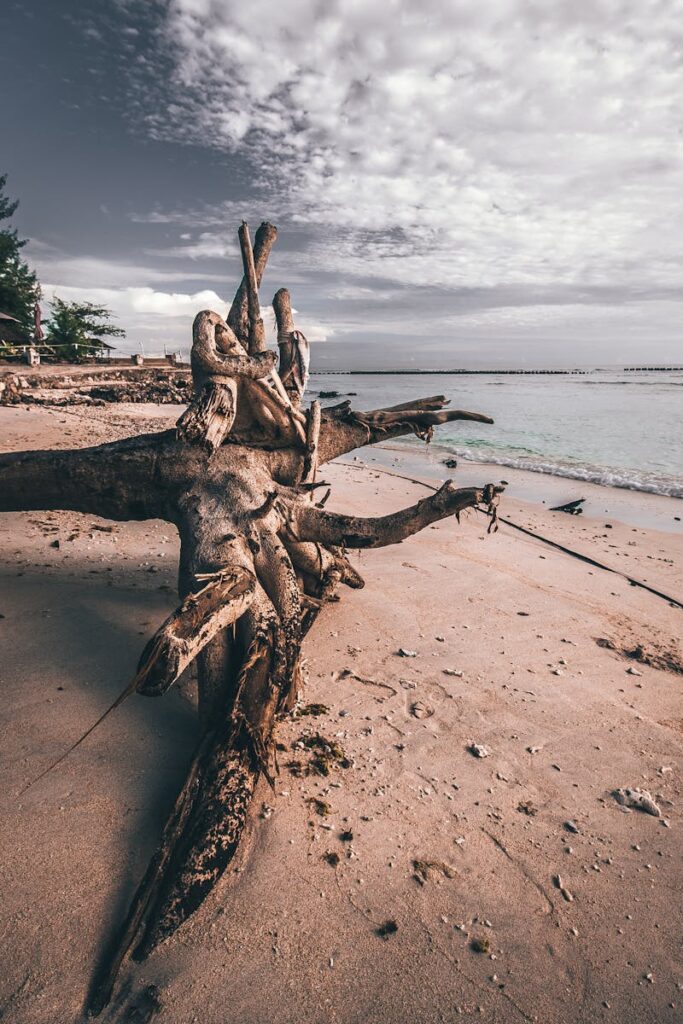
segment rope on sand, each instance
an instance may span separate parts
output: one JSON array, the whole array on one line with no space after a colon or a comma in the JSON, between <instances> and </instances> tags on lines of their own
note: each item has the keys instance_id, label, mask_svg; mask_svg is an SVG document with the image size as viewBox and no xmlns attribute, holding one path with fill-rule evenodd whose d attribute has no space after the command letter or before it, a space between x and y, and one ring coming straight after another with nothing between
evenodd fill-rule
<instances>
[{"instance_id":1,"label":"rope on sand","mask_svg":"<svg viewBox=\"0 0 683 1024\"><path fill-rule=\"evenodd\" d=\"M521 526L506 518L498 516L499 521L552 547L595 567L619 576L628 581L630 585L641 588L666 601L673 606L683 608L682 602L619 570L604 564L590 557L547 538L527 528ZM490 514L484 510L478 510L486 515Z\"/></svg>"},{"instance_id":2,"label":"rope on sand","mask_svg":"<svg viewBox=\"0 0 683 1024\"><path fill-rule=\"evenodd\" d=\"M563 545L529 529L521 526L509 519L498 515L498 521L577 559L602 570L619 576L628 581L630 585L640 588L666 601L672 606L683 609L683 602L619 570ZM379 467L365 465L361 468L367 468L373 471L399 478L434 491L438 488L421 480ZM476 510L487 516L492 514L487 510L479 508ZM349 463L342 463L349 468L358 468Z\"/></svg>"}]
</instances>

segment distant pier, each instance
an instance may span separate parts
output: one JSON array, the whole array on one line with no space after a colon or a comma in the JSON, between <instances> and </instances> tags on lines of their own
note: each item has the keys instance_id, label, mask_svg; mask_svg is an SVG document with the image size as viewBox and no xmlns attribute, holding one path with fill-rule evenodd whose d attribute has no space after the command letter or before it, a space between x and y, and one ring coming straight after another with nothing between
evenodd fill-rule
<instances>
[{"instance_id":1,"label":"distant pier","mask_svg":"<svg viewBox=\"0 0 683 1024\"><path fill-rule=\"evenodd\" d=\"M358 369L351 370L315 369L315 375L404 375L408 376L423 375L526 375L530 376L549 375L557 376L580 375L591 375L595 373L644 372L683 372L683 366L634 366L621 369L617 368L563 369L468 369L464 368L448 369L394 369L390 370Z\"/></svg>"},{"instance_id":2,"label":"distant pier","mask_svg":"<svg viewBox=\"0 0 683 1024\"><path fill-rule=\"evenodd\" d=\"M461 368L444 370L438 369L430 370L426 369L364 370L315 370L316 375L332 374L357 375L407 375L411 376L418 375L585 375L593 372L589 370L577 369L469 369Z\"/></svg>"}]
</instances>

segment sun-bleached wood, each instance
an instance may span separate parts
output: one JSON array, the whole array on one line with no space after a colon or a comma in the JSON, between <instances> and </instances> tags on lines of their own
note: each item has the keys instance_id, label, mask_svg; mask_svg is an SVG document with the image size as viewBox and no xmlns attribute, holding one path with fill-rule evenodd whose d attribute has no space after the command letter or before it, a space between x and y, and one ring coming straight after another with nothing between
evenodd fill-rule
<instances>
[{"instance_id":1,"label":"sun-bleached wood","mask_svg":"<svg viewBox=\"0 0 683 1024\"><path fill-rule=\"evenodd\" d=\"M259 227L253 252L245 224L239 230L245 273L226 322L216 311L199 312L193 328L192 369L196 394L176 429L74 451L39 451L0 455L0 511L69 509L119 520L163 519L175 525L180 535L179 608L160 627L143 652L136 681L139 693L161 695L193 661L197 667L202 739L179 799L119 936L97 975L89 1010L98 1014L110 998L117 971L130 949L141 959L195 913L216 885L237 851L257 782L274 774L274 732L278 717L291 708L300 687L300 654L303 638L343 584L356 589L365 583L346 554L349 549L397 544L432 523L477 506L493 509L502 487L456 488L449 480L435 494L405 509L377 518L346 516L322 510L327 494L317 502L316 469L340 455L375 442L413 433L428 441L436 425L462 420L492 423L488 415L447 409L444 396L432 396L378 410L354 411L348 402L326 409L314 401L306 411L300 405L308 375L308 346L296 338L288 291L280 289L274 302L285 387L274 372L275 355L265 348L257 291L277 232L271 224Z\"/></svg>"}]
</instances>

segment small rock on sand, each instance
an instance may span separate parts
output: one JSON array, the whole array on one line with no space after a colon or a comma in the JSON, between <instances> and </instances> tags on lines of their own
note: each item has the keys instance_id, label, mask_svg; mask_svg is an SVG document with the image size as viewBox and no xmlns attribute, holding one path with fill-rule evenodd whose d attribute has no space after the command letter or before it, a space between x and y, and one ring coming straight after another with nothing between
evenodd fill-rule
<instances>
[{"instance_id":1,"label":"small rock on sand","mask_svg":"<svg viewBox=\"0 0 683 1024\"><path fill-rule=\"evenodd\" d=\"M661 817L661 811L649 792L636 788L630 788L626 787L615 790L613 794L618 803L623 806L629 808L637 809L656 817Z\"/></svg>"},{"instance_id":2,"label":"small rock on sand","mask_svg":"<svg viewBox=\"0 0 683 1024\"><path fill-rule=\"evenodd\" d=\"M566 888L560 875L558 874L553 876L552 882L567 902L572 902L574 898L572 893Z\"/></svg>"},{"instance_id":3,"label":"small rock on sand","mask_svg":"<svg viewBox=\"0 0 683 1024\"><path fill-rule=\"evenodd\" d=\"M423 860L415 859L412 863L414 875L415 879L422 885L439 875L439 874L448 879L453 879L457 877L457 871L453 866L444 861L438 860Z\"/></svg>"},{"instance_id":4,"label":"small rock on sand","mask_svg":"<svg viewBox=\"0 0 683 1024\"><path fill-rule=\"evenodd\" d=\"M485 746L472 741L467 748L472 755L478 758L485 758L491 755L491 751Z\"/></svg>"}]
</instances>

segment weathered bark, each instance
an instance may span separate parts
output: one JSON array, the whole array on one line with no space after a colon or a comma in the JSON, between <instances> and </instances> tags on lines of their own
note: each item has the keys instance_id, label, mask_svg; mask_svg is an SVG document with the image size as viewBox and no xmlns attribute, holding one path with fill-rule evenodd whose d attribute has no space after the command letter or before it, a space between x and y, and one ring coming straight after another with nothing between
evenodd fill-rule
<instances>
[{"instance_id":1,"label":"weathered bark","mask_svg":"<svg viewBox=\"0 0 683 1024\"><path fill-rule=\"evenodd\" d=\"M240 398L252 413L249 398L255 394L260 395L260 389L251 387L248 382L258 381L273 372L275 361L274 353L260 352L251 357L228 325L216 314L210 311L203 311L196 316L193 326L193 342L191 360L194 390L194 398L179 419L177 425L179 438L193 444L201 444L213 452L222 444L233 426L237 413L238 386L241 380Z\"/></svg>"},{"instance_id":2,"label":"weathered bark","mask_svg":"<svg viewBox=\"0 0 683 1024\"><path fill-rule=\"evenodd\" d=\"M199 774L206 755L214 739L213 733L207 730L201 738L185 779L163 831L160 843L136 892L121 930L95 975L88 1001L87 1008L90 1016L98 1016L110 1001L121 964L135 941L146 915L157 896L169 863L185 827L196 795Z\"/></svg>"},{"instance_id":3,"label":"weathered bark","mask_svg":"<svg viewBox=\"0 0 683 1024\"><path fill-rule=\"evenodd\" d=\"M76 511L116 520L142 520L155 518L170 519L169 482L163 474L168 450L175 443L174 432L170 431L163 434L144 435L85 449L56 451L52 450L0 454L0 512L47 509Z\"/></svg>"},{"instance_id":4,"label":"weathered bark","mask_svg":"<svg viewBox=\"0 0 683 1024\"><path fill-rule=\"evenodd\" d=\"M423 411L434 410L439 410L449 404L449 400L443 395L437 395L402 403L380 410L383 412L394 412L410 410L419 410Z\"/></svg>"},{"instance_id":5,"label":"weathered bark","mask_svg":"<svg viewBox=\"0 0 683 1024\"><path fill-rule=\"evenodd\" d=\"M291 561L303 580L302 611L302 637L307 634L325 604L336 599L337 590L342 583L353 589L362 589L365 585L364 579L351 564L341 548L335 546L328 548L319 543L294 540L290 535L285 542Z\"/></svg>"},{"instance_id":6,"label":"weathered bark","mask_svg":"<svg viewBox=\"0 0 683 1024\"><path fill-rule=\"evenodd\" d=\"M289 292L286 288L282 288L274 295L273 306L277 324L277 339L280 356L280 377L292 403L296 408L300 404L308 382L310 358L310 346L302 332L295 329L293 319Z\"/></svg>"},{"instance_id":7,"label":"weathered bark","mask_svg":"<svg viewBox=\"0 0 683 1024\"><path fill-rule=\"evenodd\" d=\"M306 435L306 451L303 468L302 483L307 484L314 484L318 463L318 450L321 422L321 412L320 403L314 400L311 404Z\"/></svg>"},{"instance_id":8,"label":"weathered bark","mask_svg":"<svg viewBox=\"0 0 683 1024\"><path fill-rule=\"evenodd\" d=\"M230 328L218 315L207 310L197 314L193 326L193 341L191 361L194 389L194 398L179 419L177 425L179 438L190 443L203 445L213 452L221 445L232 428L237 415L238 390L243 411L241 421L249 423L252 415L257 414L259 423L265 422L261 387L252 385L273 372L275 359L272 352L260 352L251 357ZM269 427L274 419L269 412L265 423Z\"/></svg>"},{"instance_id":9,"label":"weathered bark","mask_svg":"<svg viewBox=\"0 0 683 1024\"><path fill-rule=\"evenodd\" d=\"M245 612L254 598L255 578L250 572L241 568L228 568L211 573L200 574L196 579L197 588L187 596L180 607L162 625L142 652L135 679L135 688L138 693L148 696L159 696L167 691L215 635L240 618Z\"/></svg>"},{"instance_id":10,"label":"weathered bark","mask_svg":"<svg viewBox=\"0 0 683 1024\"><path fill-rule=\"evenodd\" d=\"M294 534L300 541L316 541L327 546L334 545L350 548L364 548L384 546L398 543L434 522L452 515L458 516L464 510L482 504L491 505L504 488L488 485L484 488L455 488L449 479L434 494L399 512L376 518L366 518L328 513L306 506L297 507L291 524Z\"/></svg>"},{"instance_id":11,"label":"weathered bark","mask_svg":"<svg viewBox=\"0 0 683 1024\"><path fill-rule=\"evenodd\" d=\"M308 345L294 328L288 291L281 289L274 300L285 387L274 370L274 355L265 349L257 290L276 231L268 224L258 230L253 253L245 224L239 231L245 272L226 323L219 315L205 310L194 321L192 363L195 397L174 430L84 450L0 455L0 510L69 509L120 519L164 518L178 527L181 541L179 584L181 607L162 625L143 652L133 687L145 695L161 695L195 659L199 685L199 713L203 736L186 781L117 942L100 973L89 1005L98 1014L110 998L117 971L131 947L139 959L168 937L201 906L235 855L259 776L273 777L273 733L279 716L293 706L300 681L301 642L324 606L335 599L341 583L357 589L365 583L346 556L346 550L398 543L429 524L481 504L493 507L502 487L456 489L449 480L434 495L393 514L372 519L325 512L321 509L330 491L314 505L316 467L367 444L413 432L427 441L436 425L462 419L490 423L486 415L446 409L444 396L433 396L369 412L353 412L348 402L322 411L317 401L305 413L298 408L308 378Z\"/></svg>"},{"instance_id":12,"label":"weathered bark","mask_svg":"<svg viewBox=\"0 0 683 1024\"><path fill-rule=\"evenodd\" d=\"M177 422L178 437L192 444L202 444L213 452L223 443L234 423L236 412L236 386L234 382L226 380L221 382L208 382L188 406Z\"/></svg>"},{"instance_id":13,"label":"weathered bark","mask_svg":"<svg viewBox=\"0 0 683 1024\"><path fill-rule=\"evenodd\" d=\"M238 338L244 344L248 344L249 336L249 318L247 292L247 282L243 276L227 317L227 322ZM255 270L257 287L260 287L269 255L277 236L277 230L272 224L265 222L260 225L255 235L253 251L253 259Z\"/></svg>"},{"instance_id":14,"label":"weathered bark","mask_svg":"<svg viewBox=\"0 0 683 1024\"><path fill-rule=\"evenodd\" d=\"M212 736L211 745L201 762L197 780L182 827L174 836L175 844L162 872L153 903L148 904L144 931L132 955L137 960L144 960L157 944L170 936L201 904L225 871L237 848L258 776L258 768L253 759L252 745L246 730L235 728L229 721Z\"/></svg>"},{"instance_id":15,"label":"weathered bark","mask_svg":"<svg viewBox=\"0 0 683 1024\"><path fill-rule=\"evenodd\" d=\"M157 944L171 935L201 904L220 878L234 855L246 820L249 804L261 771L270 777L271 744L276 714L284 699L287 678L282 631L274 607L261 587L257 586L253 602L244 617L246 651L237 682L235 698L215 727L215 736L200 766L198 787L186 825L163 885L159 889L155 905L151 908L145 933L135 953L136 959L144 959Z\"/></svg>"},{"instance_id":16,"label":"weathered bark","mask_svg":"<svg viewBox=\"0 0 683 1024\"><path fill-rule=\"evenodd\" d=\"M237 377L256 380L266 377L272 372L276 362L275 354L269 351L263 351L250 355L231 329L219 315L211 311L203 311L196 315L193 325L193 342L191 356L191 366L195 393L199 393L208 382L214 380L232 380Z\"/></svg>"}]
</instances>

